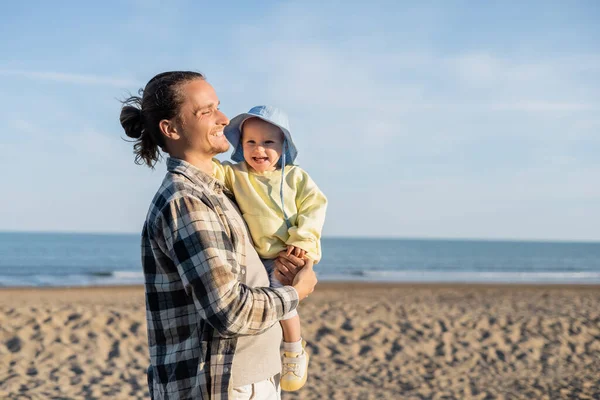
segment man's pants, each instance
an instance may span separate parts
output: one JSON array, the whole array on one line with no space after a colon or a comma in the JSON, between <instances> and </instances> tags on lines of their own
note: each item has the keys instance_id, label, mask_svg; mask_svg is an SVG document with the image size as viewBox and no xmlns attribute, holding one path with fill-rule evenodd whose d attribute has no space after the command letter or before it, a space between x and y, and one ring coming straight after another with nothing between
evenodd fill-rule
<instances>
[{"instance_id":1,"label":"man's pants","mask_svg":"<svg viewBox=\"0 0 600 400\"><path fill-rule=\"evenodd\" d=\"M233 392L231 398L233 400L281 400L279 380L280 380L280 375L278 374L268 379L233 389Z\"/></svg>"}]
</instances>

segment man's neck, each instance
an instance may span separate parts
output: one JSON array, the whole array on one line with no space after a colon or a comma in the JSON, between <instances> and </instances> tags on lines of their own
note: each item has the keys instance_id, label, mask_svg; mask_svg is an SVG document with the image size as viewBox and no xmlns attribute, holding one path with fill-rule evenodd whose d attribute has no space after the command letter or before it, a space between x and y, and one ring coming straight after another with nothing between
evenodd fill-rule
<instances>
[{"instance_id":1,"label":"man's neck","mask_svg":"<svg viewBox=\"0 0 600 400\"><path fill-rule=\"evenodd\" d=\"M187 162L193 165L198 168L205 173L209 175L213 175L213 164L212 160L213 156L205 155L192 154L184 152L180 154L171 154L172 157L178 158Z\"/></svg>"}]
</instances>

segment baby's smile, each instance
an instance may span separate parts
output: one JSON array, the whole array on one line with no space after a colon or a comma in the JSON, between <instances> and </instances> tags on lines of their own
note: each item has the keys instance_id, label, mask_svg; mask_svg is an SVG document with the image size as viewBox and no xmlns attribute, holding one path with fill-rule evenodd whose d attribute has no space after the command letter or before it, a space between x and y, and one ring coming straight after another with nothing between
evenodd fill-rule
<instances>
[{"instance_id":1,"label":"baby's smile","mask_svg":"<svg viewBox=\"0 0 600 400\"><path fill-rule=\"evenodd\" d=\"M265 163L269 161L269 157L252 157L253 160L258 164L260 164Z\"/></svg>"}]
</instances>

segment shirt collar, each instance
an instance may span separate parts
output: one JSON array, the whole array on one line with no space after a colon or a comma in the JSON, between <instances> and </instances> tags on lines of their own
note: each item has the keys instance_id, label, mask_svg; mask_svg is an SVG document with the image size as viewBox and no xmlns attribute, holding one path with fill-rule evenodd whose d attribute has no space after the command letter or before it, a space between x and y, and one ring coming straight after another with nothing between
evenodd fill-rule
<instances>
[{"instance_id":1,"label":"shirt collar","mask_svg":"<svg viewBox=\"0 0 600 400\"><path fill-rule=\"evenodd\" d=\"M206 173L190 163L180 159L171 157L167 157L167 169L169 172L182 174L194 183L198 185L205 186L214 191L219 192L223 191L224 187L222 183L212 176Z\"/></svg>"}]
</instances>

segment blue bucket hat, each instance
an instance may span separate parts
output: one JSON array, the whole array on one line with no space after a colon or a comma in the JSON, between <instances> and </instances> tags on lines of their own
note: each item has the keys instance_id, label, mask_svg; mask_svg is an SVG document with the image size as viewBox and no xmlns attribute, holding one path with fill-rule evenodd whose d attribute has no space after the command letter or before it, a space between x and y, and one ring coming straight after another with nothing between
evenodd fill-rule
<instances>
[{"instance_id":1,"label":"blue bucket hat","mask_svg":"<svg viewBox=\"0 0 600 400\"><path fill-rule=\"evenodd\" d=\"M244 160L243 151L243 147L241 142L242 132L242 126L244 122L250 118L259 118L267 122L280 128L284 135L283 155L280 161L286 165L293 164L297 156L297 149L291 137L289 126L289 122L287 114L283 110L272 106L262 105L253 107L246 113L242 113L231 120L229 124L225 127L224 132L225 136L234 148L231 159L236 162L240 162Z\"/></svg>"}]
</instances>

